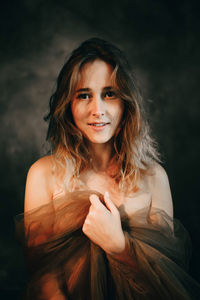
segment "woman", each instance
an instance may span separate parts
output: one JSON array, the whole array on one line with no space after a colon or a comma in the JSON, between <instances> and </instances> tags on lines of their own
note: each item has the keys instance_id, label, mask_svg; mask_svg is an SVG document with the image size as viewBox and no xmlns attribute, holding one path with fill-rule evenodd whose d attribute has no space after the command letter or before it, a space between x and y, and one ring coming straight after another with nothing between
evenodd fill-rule
<instances>
[{"instance_id":1,"label":"woman","mask_svg":"<svg viewBox=\"0 0 200 300\"><path fill-rule=\"evenodd\" d=\"M27 293L28 299L193 299L200 288L183 270L187 253L179 236L187 237L182 227L173 222L173 209L170 189L166 173L159 163L159 159L154 142L149 133L148 125L145 120L142 101L126 60L122 52L116 47L107 42L97 38L93 38L84 42L74 50L58 76L57 88L50 100L50 112L46 118L49 122L47 138L51 143L53 153L42 158L32 165L28 173L25 196L25 247L30 274L30 281Z\"/></svg>"}]
</instances>

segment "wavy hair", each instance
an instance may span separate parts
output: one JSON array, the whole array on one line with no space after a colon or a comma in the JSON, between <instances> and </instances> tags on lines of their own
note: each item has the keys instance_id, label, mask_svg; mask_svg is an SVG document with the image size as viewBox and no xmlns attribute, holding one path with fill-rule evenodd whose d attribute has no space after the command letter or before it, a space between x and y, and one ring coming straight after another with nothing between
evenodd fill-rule
<instances>
[{"instance_id":1,"label":"wavy hair","mask_svg":"<svg viewBox=\"0 0 200 300\"><path fill-rule=\"evenodd\" d=\"M57 167L59 166L66 170L65 182L65 186L68 190L72 190L74 182L78 180L81 171L87 168L92 168L92 162L90 153L87 147L87 141L80 131L75 125L71 110L71 101L83 67L87 63L99 59L111 65L113 70L112 79L117 87L120 99L124 102L124 111L120 128L115 134L113 138L113 156L112 160L117 166L114 173L108 174L112 176L122 189L128 187L128 191L135 191L138 187L138 181L143 175L147 173L149 168L155 161L159 161L159 155L156 142L150 135L149 127L145 115L142 98L139 91L129 65L122 51L112 44L99 38L92 38L83 42L78 48L74 50L69 58L62 68L58 77L56 90L51 97L49 105L50 109L48 114L44 119L49 122L48 130L46 139L50 142L52 151L54 155Z\"/></svg>"}]
</instances>

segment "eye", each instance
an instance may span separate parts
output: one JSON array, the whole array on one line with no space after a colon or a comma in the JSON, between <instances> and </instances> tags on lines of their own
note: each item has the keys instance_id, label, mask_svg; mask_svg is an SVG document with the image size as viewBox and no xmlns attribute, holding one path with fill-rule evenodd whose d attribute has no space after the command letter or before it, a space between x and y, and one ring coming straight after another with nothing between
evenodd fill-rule
<instances>
[{"instance_id":1,"label":"eye","mask_svg":"<svg viewBox=\"0 0 200 300\"><path fill-rule=\"evenodd\" d=\"M77 98L80 99L87 100L92 96L90 94L86 93L82 93L78 95Z\"/></svg>"},{"instance_id":2,"label":"eye","mask_svg":"<svg viewBox=\"0 0 200 300\"><path fill-rule=\"evenodd\" d=\"M112 99L116 98L116 95L114 91L109 91L105 93L104 96L105 98Z\"/></svg>"}]
</instances>

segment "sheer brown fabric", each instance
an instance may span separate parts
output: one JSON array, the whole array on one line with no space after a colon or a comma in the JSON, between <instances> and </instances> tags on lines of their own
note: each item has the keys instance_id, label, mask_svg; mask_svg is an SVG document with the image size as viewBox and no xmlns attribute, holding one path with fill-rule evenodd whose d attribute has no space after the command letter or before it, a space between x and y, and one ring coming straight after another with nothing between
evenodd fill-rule
<instances>
[{"instance_id":1,"label":"sheer brown fabric","mask_svg":"<svg viewBox=\"0 0 200 300\"><path fill-rule=\"evenodd\" d=\"M95 191L77 191L68 194L48 204L16 217L16 233L23 246L28 269L30 276L26 295L27 299L38 299L45 300L49 299L90 300L102 300L111 299L118 300L141 299L177 300L200 299L200 286L186 273L187 265L190 254L190 241L187 233L178 220L172 220L164 211L158 210L151 211L151 215L144 209L137 211L131 218L127 216L124 210L120 210L122 225L125 234L129 255L134 262L135 268L106 254L102 249L90 241L82 232L82 226L90 206L89 195ZM95 192L103 202L103 196Z\"/></svg>"}]
</instances>

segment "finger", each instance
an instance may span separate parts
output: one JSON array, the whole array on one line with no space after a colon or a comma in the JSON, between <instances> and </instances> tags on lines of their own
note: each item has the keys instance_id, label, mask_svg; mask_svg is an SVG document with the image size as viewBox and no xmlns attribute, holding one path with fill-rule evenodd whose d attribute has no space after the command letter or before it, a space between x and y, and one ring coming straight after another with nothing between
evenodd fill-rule
<instances>
[{"instance_id":1,"label":"finger","mask_svg":"<svg viewBox=\"0 0 200 300\"><path fill-rule=\"evenodd\" d=\"M85 220L83 225L87 225L91 223L89 218L88 216Z\"/></svg>"},{"instance_id":2,"label":"finger","mask_svg":"<svg viewBox=\"0 0 200 300\"><path fill-rule=\"evenodd\" d=\"M95 207L96 208L101 208L105 206L101 203L101 202L99 198L96 194L91 194L93 195L90 195L89 199L91 203L91 205Z\"/></svg>"},{"instance_id":3,"label":"finger","mask_svg":"<svg viewBox=\"0 0 200 300\"><path fill-rule=\"evenodd\" d=\"M110 211L110 212L114 214L118 214L118 210L115 205L112 201L109 196L109 193L106 191L104 195L104 199L106 206Z\"/></svg>"},{"instance_id":4,"label":"finger","mask_svg":"<svg viewBox=\"0 0 200 300\"><path fill-rule=\"evenodd\" d=\"M87 235L88 229L88 222L86 219L82 227L82 230L85 235Z\"/></svg>"}]
</instances>

